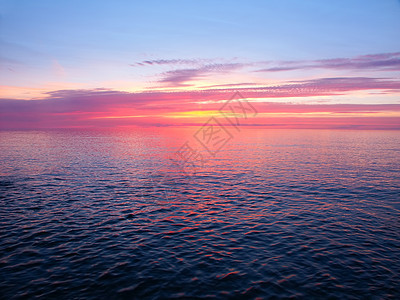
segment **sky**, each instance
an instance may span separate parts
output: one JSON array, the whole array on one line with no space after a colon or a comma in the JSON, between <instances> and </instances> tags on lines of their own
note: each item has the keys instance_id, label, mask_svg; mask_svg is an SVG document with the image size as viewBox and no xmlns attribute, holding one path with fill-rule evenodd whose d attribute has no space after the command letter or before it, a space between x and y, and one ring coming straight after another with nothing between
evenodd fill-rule
<instances>
[{"instance_id":1,"label":"sky","mask_svg":"<svg viewBox=\"0 0 400 300\"><path fill-rule=\"evenodd\" d=\"M256 108L258 115L250 120L247 125L274 127L300 128L400 129L400 0L354 1L281 1L44 1L0 0L0 129L150 126L196 126L219 114L224 103L237 93Z\"/></svg>"}]
</instances>

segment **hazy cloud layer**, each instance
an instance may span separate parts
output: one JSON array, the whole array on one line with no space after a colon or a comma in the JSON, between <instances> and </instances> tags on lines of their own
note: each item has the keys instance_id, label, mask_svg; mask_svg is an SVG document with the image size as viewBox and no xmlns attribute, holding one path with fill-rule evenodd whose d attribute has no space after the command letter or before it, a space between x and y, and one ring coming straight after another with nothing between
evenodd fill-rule
<instances>
[{"instance_id":1,"label":"hazy cloud layer","mask_svg":"<svg viewBox=\"0 0 400 300\"><path fill-rule=\"evenodd\" d=\"M344 94L351 91L383 91L400 92L400 81L385 79L358 77L337 77L335 78L325 78L303 81L289 82L275 86L267 86L250 88L242 87L219 89L207 89L195 91L153 92L129 93L102 89L86 90L61 90L48 93L48 97L40 100L24 100L0 99L0 128L36 128L90 126L176 124L183 124L175 119L173 124L165 118L172 114L200 110L219 110L222 101L229 99L235 91L240 91L246 98L263 99L255 104L259 113L286 113L295 114L319 112L336 113L354 113L371 114L372 118L378 112L400 112L400 104L382 104L378 105L356 104L321 104L317 105L272 103L274 98L291 97L303 97ZM385 128L400 128L400 118L380 118L367 121L379 127L378 119L390 121ZM268 124L271 120L258 118L253 121L255 125ZM350 119L346 120L352 125L355 121ZM217 65L210 69L218 69ZM183 82L178 77L177 82ZM288 118L285 122L292 122ZM199 105L204 102L208 104Z\"/></svg>"}]
</instances>

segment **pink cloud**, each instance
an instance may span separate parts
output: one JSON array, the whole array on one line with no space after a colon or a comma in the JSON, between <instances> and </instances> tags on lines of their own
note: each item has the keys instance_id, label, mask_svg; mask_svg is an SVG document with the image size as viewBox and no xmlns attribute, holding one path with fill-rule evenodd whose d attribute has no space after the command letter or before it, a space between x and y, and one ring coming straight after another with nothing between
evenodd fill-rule
<instances>
[{"instance_id":1,"label":"pink cloud","mask_svg":"<svg viewBox=\"0 0 400 300\"><path fill-rule=\"evenodd\" d=\"M49 92L47 98L36 100L24 100L0 99L0 128L28 128L108 126L147 125L199 125L197 120L186 119L182 120L168 118L168 115L196 110L219 110L222 101L229 99L236 89L248 98L254 98L271 99L271 101L254 103L259 113L282 113L292 114L315 113L328 113L332 115L323 119L302 117L302 125L298 124L299 120L293 120L282 117L278 123L271 124L271 119L260 117L252 121L252 125L280 126L286 124L293 126L326 126L330 125L340 127L358 124L359 128L373 125L377 128L381 125L387 128L400 128L400 118L385 116L381 116L387 112L400 112L400 104L382 104L378 105L356 104L299 104L277 103L272 102L272 98L291 97L301 97L342 94L350 91L371 90L385 90L400 91L400 82L395 80L358 77L352 78L323 78L305 81L288 82L279 86L247 88L242 87L219 89L207 89L195 91L153 92L130 93L100 89L90 90L62 90ZM357 118L348 117L335 119L335 114L347 114L360 114ZM207 104L200 105L195 103L211 101ZM373 115L377 113L381 113L379 117Z\"/></svg>"}]
</instances>

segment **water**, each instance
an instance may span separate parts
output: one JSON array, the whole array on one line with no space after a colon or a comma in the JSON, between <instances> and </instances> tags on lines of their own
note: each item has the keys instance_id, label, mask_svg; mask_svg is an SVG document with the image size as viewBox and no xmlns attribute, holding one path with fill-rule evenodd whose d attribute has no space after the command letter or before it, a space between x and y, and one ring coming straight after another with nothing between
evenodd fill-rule
<instances>
[{"instance_id":1,"label":"water","mask_svg":"<svg viewBox=\"0 0 400 300\"><path fill-rule=\"evenodd\" d=\"M400 140L398 131L284 130L246 129L235 133L232 140L213 157L208 156L203 166L197 164L196 173L185 173L171 165L170 155L174 153L187 141L193 146L193 135L198 128L185 128L19 131L1 131L0 139L0 297L5 299L38 297L68 299L90 298L95 299L130 299L215 298L224 299L283 298L287 297L347 299L372 298L400 298L400 218Z\"/></svg>"}]
</instances>

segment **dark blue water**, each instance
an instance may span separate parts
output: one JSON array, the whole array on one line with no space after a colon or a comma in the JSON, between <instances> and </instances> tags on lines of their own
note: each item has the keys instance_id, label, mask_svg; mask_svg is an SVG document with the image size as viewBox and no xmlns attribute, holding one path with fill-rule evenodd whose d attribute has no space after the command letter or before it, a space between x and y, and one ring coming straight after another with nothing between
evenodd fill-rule
<instances>
[{"instance_id":1,"label":"dark blue water","mask_svg":"<svg viewBox=\"0 0 400 300\"><path fill-rule=\"evenodd\" d=\"M321 299L400 299L400 131L265 130L247 129L238 134L215 157L209 158L190 175L173 166L168 158L186 141L192 141L195 128L175 129L164 129L9 131L0 132L0 298L119 299L174 299L178 298L261 299L288 298Z\"/></svg>"}]
</instances>

